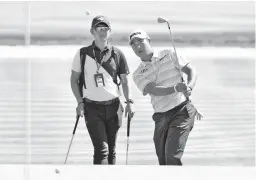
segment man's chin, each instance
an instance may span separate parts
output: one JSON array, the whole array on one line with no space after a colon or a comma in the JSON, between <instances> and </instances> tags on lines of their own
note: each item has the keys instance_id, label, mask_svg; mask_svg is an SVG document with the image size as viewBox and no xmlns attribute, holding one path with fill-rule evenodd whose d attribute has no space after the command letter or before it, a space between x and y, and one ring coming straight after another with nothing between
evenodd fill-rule
<instances>
[{"instance_id":1,"label":"man's chin","mask_svg":"<svg viewBox=\"0 0 256 180\"><path fill-rule=\"evenodd\" d=\"M141 53L139 53L136 55L142 59L144 58L143 54Z\"/></svg>"}]
</instances>

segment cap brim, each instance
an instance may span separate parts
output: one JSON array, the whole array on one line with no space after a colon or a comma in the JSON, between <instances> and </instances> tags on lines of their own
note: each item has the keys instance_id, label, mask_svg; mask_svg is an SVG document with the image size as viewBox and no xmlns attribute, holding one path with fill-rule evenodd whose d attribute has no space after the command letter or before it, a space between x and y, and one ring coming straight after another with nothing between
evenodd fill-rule
<instances>
[{"instance_id":1,"label":"cap brim","mask_svg":"<svg viewBox=\"0 0 256 180\"><path fill-rule=\"evenodd\" d=\"M110 25L108 23L104 22L100 22L96 23L93 27L95 27L99 24L104 24L108 27L110 27Z\"/></svg>"},{"instance_id":2,"label":"cap brim","mask_svg":"<svg viewBox=\"0 0 256 180\"><path fill-rule=\"evenodd\" d=\"M139 34L134 36L130 39L129 45L130 44L131 44L135 38L140 39L144 39L149 38L143 35Z\"/></svg>"}]
</instances>

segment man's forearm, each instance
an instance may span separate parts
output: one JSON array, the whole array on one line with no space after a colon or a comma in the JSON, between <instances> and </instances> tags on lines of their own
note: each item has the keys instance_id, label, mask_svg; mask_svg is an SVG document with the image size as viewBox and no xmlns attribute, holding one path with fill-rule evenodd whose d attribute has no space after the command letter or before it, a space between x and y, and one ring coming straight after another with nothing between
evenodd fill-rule
<instances>
[{"instance_id":1,"label":"man's forearm","mask_svg":"<svg viewBox=\"0 0 256 180\"><path fill-rule=\"evenodd\" d=\"M195 70L194 69L190 69L192 70L188 72L190 73L187 74L187 80L188 84L187 82L188 86L189 87L192 89L193 89L196 83L197 79L197 75Z\"/></svg>"},{"instance_id":2,"label":"man's forearm","mask_svg":"<svg viewBox=\"0 0 256 180\"><path fill-rule=\"evenodd\" d=\"M71 88L74 95L77 101L77 103L83 102L82 95L80 92L79 87L79 86L78 82L72 81L71 82Z\"/></svg>"},{"instance_id":3,"label":"man's forearm","mask_svg":"<svg viewBox=\"0 0 256 180\"><path fill-rule=\"evenodd\" d=\"M131 92L130 88L129 83L124 83L126 84L122 84L123 93L126 100L127 101L132 98L131 96Z\"/></svg>"}]
</instances>

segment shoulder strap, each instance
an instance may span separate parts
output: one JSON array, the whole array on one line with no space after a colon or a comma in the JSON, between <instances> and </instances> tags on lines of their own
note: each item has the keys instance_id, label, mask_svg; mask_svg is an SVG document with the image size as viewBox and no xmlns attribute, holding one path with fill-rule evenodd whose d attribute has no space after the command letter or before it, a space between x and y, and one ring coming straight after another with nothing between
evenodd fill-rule
<instances>
[{"instance_id":1,"label":"shoulder strap","mask_svg":"<svg viewBox=\"0 0 256 180\"><path fill-rule=\"evenodd\" d=\"M83 85L86 90L86 85L84 75L84 67L86 59L87 51L87 47L84 47L80 49L80 59L81 69L81 73L79 81L79 86L81 94L82 94L82 86L83 88Z\"/></svg>"},{"instance_id":2,"label":"shoulder strap","mask_svg":"<svg viewBox=\"0 0 256 180\"><path fill-rule=\"evenodd\" d=\"M119 64L118 57L117 59L117 54L115 53L115 49L113 45L112 47L111 58L112 56L114 60L116 65L117 76L119 77L119 82L118 84L117 79L116 77L116 82L114 83L116 83L118 87L118 89L121 83L120 80Z\"/></svg>"},{"instance_id":3,"label":"shoulder strap","mask_svg":"<svg viewBox=\"0 0 256 180\"><path fill-rule=\"evenodd\" d=\"M84 47L80 49L80 53L81 69L81 73L79 81L79 86L80 92L82 95L82 91L83 85L86 90L86 84L84 76L84 67L86 59L87 53L87 51L88 47ZM118 89L121 83L120 82L119 64L118 60L116 52L115 54L115 49L113 45L112 47L110 59L112 56L114 60L116 65L117 75L119 78L119 83L117 82L117 78L113 79L113 80L118 87Z\"/></svg>"}]
</instances>

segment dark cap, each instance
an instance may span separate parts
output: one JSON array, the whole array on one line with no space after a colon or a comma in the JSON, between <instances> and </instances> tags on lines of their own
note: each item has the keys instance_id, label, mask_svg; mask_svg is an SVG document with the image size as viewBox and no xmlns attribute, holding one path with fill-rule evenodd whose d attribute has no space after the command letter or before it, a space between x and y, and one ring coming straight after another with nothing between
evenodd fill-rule
<instances>
[{"instance_id":1,"label":"dark cap","mask_svg":"<svg viewBox=\"0 0 256 180\"><path fill-rule=\"evenodd\" d=\"M94 18L92 22L91 27L93 28L97 25L101 23L103 23L107 25L109 28L110 26L109 20L104 16L100 15L95 17Z\"/></svg>"}]
</instances>

